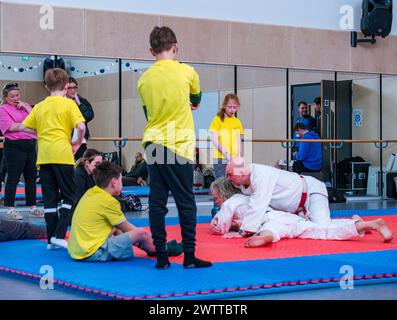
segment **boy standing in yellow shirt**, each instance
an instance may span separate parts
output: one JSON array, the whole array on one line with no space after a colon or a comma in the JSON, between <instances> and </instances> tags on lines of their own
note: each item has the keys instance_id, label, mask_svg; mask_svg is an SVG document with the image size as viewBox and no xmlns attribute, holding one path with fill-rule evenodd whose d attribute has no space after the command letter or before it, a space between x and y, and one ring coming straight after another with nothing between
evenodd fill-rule
<instances>
[{"instance_id":1,"label":"boy standing in yellow shirt","mask_svg":"<svg viewBox=\"0 0 397 320\"><path fill-rule=\"evenodd\" d=\"M150 35L150 51L157 61L142 75L138 82L138 90L143 108L148 122L143 134L143 146L146 152L150 182L149 211L149 219L153 240L157 253L157 259L156 268L165 269L170 267L166 246L165 217L168 211L167 207L168 193L171 191L177 205L183 240L184 262L184 268L198 268L212 266L210 262L200 260L195 257L196 214L197 209L193 192L193 165L195 146L195 135L193 117L191 111L197 109L201 99L201 95L198 75L192 67L176 61L177 49L177 40L174 32L169 27L154 27Z\"/></svg>"},{"instance_id":2,"label":"boy standing in yellow shirt","mask_svg":"<svg viewBox=\"0 0 397 320\"><path fill-rule=\"evenodd\" d=\"M50 91L50 96L35 106L29 115L20 126L23 131L36 130L38 138L38 153L37 164L40 169L40 179L41 179L48 239L48 249L53 249L57 246L67 248L67 242L64 240L70 220L74 196L74 153L81 143L85 133L85 120L75 102L65 97L68 87L68 75L63 69L55 68L47 71L45 75L46 88ZM71 136L74 128L78 128L78 140L71 146ZM58 208L59 190L61 194L61 204L58 217Z\"/></svg>"}]
</instances>

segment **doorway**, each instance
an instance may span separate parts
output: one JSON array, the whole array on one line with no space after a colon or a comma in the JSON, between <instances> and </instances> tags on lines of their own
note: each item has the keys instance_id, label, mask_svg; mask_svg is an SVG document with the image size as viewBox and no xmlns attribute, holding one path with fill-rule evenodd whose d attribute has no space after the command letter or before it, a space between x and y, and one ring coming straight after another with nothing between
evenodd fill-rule
<instances>
[{"instance_id":1,"label":"doorway","mask_svg":"<svg viewBox=\"0 0 397 320\"><path fill-rule=\"evenodd\" d=\"M298 105L300 101L305 101L309 106L309 112L312 117L315 117L314 98L321 97L321 112L319 118L319 135L321 139L352 139L352 81L338 81L336 93L337 97L337 103L335 103L335 94L334 81L324 80L318 83L312 83L295 85L291 86L291 137L295 137L293 130L296 120L299 116ZM352 144L344 144L339 148L331 148L331 145L327 143L322 143L323 157L323 170L322 170L324 182L329 186L337 187L336 174L336 165L339 161L352 156Z\"/></svg>"}]
</instances>

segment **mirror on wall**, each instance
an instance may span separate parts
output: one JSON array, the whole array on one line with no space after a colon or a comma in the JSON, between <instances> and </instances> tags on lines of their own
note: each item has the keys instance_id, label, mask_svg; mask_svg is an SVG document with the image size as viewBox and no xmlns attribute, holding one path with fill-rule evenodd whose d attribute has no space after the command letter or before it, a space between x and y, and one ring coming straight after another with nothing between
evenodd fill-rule
<instances>
[{"instance_id":1,"label":"mirror on wall","mask_svg":"<svg viewBox=\"0 0 397 320\"><path fill-rule=\"evenodd\" d=\"M239 113L246 131L246 137L248 133L254 140L263 139L287 139L287 114L286 101L287 97L286 82L286 69L251 67L238 67L237 69L237 92L241 102L241 109ZM280 142L274 143L255 142L251 144L247 144L246 148L251 147L252 162L274 166L280 163L281 166L286 166L287 155L286 150L282 147Z\"/></svg>"},{"instance_id":2,"label":"mirror on wall","mask_svg":"<svg viewBox=\"0 0 397 320\"><path fill-rule=\"evenodd\" d=\"M202 93L202 101L199 110L193 112L197 137L204 140L208 138L208 127L219 110L225 96L236 91L241 103L237 116L243 124L246 139L280 139L295 138L293 128L298 118L302 117L298 103L304 101L307 105L307 116L314 118L312 122L320 138L327 139L396 139L397 131L394 124L397 76L386 75L382 76L383 107L380 111L380 75L370 74L307 70L289 70L281 68L271 68L201 64L191 64L199 74ZM33 105L44 99L48 94L43 84L44 68L52 64L62 66L78 83L77 93L89 101L93 108L95 115L88 125L92 137L118 137L141 138L146 122L137 91L138 78L154 63L149 61L13 54L0 54L0 86L10 82L18 82L23 100ZM323 153L322 179L328 184L349 190L334 172L341 161L355 157L360 157L369 164L368 176L386 168L392 155L397 152L395 144L391 144L382 150L369 143L344 144L335 150L328 143L322 145ZM245 153L254 162L272 166L292 158L293 154L278 143L255 142L246 145ZM133 164L135 152L143 152L140 141L127 142L126 148L121 149L121 163L125 169L129 169ZM208 141L197 142L201 164L210 165L212 143ZM88 146L104 152L120 151L112 141L89 141ZM379 190L373 191L370 187L367 194L379 194ZM316 106L315 101L319 97L320 105Z\"/></svg>"},{"instance_id":3,"label":"mirror on wall","mask_svg":"<svg viewBox=\"0 0 397 320\"><path fill-rule=\"evenodd\" d=\"M200 81L200 86L202 93L202 99L198 110L193 111L193 118L195 125L195 130L196 138L204 140L208 139L208 130L212 120L218 112L222 99L226 94L234 91L234 67L230 66L201 64L189 64L197 71ZM134 138L141 138L146 125L146 121L137 90L137 83L140 77L154 62L150 61L122 60L122 128L123 136ZM208 141L198 141L196 145L200 163L204 167L210 165L212 144ZM129 142L123 150L123 161L128 168L133 164L133 155L137 152L143 152L140 141Z\"/></svg>"},{"instance_id":4,"label":"mirror on wall","mask_svg":"<svg viewBox=\"0 0 397 320\"><path fill-rule=\"evenodd\" d=\"M380 139L380 84L379 75L374 74L354 73L348 73L338 72L338 93L337 97L339 118L337 123L338 139L369 140ZM339 166L337 183L339 188L353 194L368 195L377 196L379 193L374 179L380 169L380 149L376 148L373 143L354 143L352 144L345 144L341 149L337 151L337 159ZM351 163L344 174L345 161Z\"/></svg>"},{"instance_id":5,"label":"mirror on wall","mask_svg":"<svg viewBox=\"0 0 397 320\"><path fill-rule=\"evenodd\" d=\"M396 123L397 115L397 76L385 75L382 78L382 112L381 116L382 122L382 136L383 140L397 140L397 127ZM397 143L385 145L385 148L382 148L382 167L383 175L382 180L384 188L383 193L383 197L387 199L390 198L395 198L397 193L397 185L394 180L397 176Z\"/></svg>"},{"instance_id":6,"label":"mirror on wall","mask_svg":"<svg viewBox=\"0 0 397 320\"><path fill-rule=\"evenodd\" d=\"M94 113L94 118L88 124L91 137L118 137L120 129L119 104L119 59L113 59L82 58L72 57L62 57L65 62L65 67L70 76L76 79L78 85L77 94L86 99L92 106ZM103 152L116 152L118 150L111 141L89 141L88 146Z\"/></svg>"}]
</instances>

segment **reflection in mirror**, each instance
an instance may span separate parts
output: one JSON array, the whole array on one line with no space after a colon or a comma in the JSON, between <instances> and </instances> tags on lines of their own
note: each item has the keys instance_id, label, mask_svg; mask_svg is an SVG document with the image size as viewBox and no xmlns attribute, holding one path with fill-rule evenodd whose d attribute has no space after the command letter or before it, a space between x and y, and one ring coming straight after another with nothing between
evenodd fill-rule
<instances>
[{"instance_id":1,"label":"reflection in mirror","mask_svg":"<svg viewBox=\"0 0 397 320\"><path fill-rule=\"evenodd\" d=\"M384 140L397 140L397 127L396 123L397 115L397 76L383 76L382 83L383 102L382 113L382 135ZM397 154L397 144L389 144L389 146L383 150L383 166L386 168L391 156L394 154ZM391 168L397 171L397 161L396 166Z\"/></svg>"},{"instance_id":2,"label":"reflection in mirror","mask_svg":"<svg viewBox=\"0 0 397 320\"><path fill-rule=\"evenodd\" d=\"M397 115L397 76L386 75L382 77L382 96L383 100L382 113L382 138L385 140L397 140L397 127L396 123ZM385 187L383 191L383 198L395 198L395 191L397 188L397 170L397 143L392 143L382 150L382 164L384 173L383 174L383 182Z\"/></svg>"},{"instance_id":3,"label":"reflection in mirror","mask_svg":"<svg viewBox=\"0 0 397 320\"><path fill-rule=\"evenodd\" d=\"M87 58L63 57L66 69L70 76L76 79L77 83L77 94L88 101L92 106L94 117L88 124L91 137L119 137L119 63L117 59L99 59ZM114 152L118 151L113 142L105 141L88 141L88 147L97 149L102 152ZM71 96L75 92L69 92Z\"/></svg>"},{"instance_id":4,"label":"reflection in mirror","mask_svg":"<svg viewBox=\"0 0 397 320\"><path fill-rule=\"evenodd\" d=\"M88 125L91 136L96 137L117 137L119 134L119 77L118 75L119 71L118 60L114 59L101 59L79 58L63 56L8 55L0 55L0 85L2 86L6 83L12 81L18 82L23 100L33 105L44 99L48 94L43 84L44 80L44 70L54 67L62 67L75 81L72 86L77 88L72 88L68 93L70 97L78 95L79 99L77 104L88 102L92 107L95 117L90 120ZM88 140L88 147L95 148L104 152L110 152L117 151L112 142L96 142Z\"/></svg>"},{"instance_id":5,"label":"reflection in mirror","mask_svg":"<svg viewBox=\"0 0 397 320\"><path fill-rule=\"evenodd\" d=\"M217 113L220 106L220 102L223 97L234 90L234 68L230 66L225 66L201 64L190 64L198 73L200 80L200 85L202 93L202 99L198 110L193 111L196 138L206 139L208 136L208 129L213 118ZM123 136L134 138L141 138L146 125L146 121L137 90L137 83L140 76L144 72L151 66L153 62L141 61L123 60L123 72L122 76L123 82L122 86L123 90L122 126ZM138 140L137 142L129 142L124 150L123 159L126 168L130 168L134 161L133 156L136 152L143 152L141 144ZM211 157L211 143L203 141L197 143L199 155L199 160L203 170L210 165Z\"/></svg>"},{"instance_id":6,"label":"reflection in mirror","mask_svg":"<svg viewBox=\"0 0 397 320\"><path fill-rule=\"evenodd\" d=\"M211 137L209 130L213 121L220 109L226 95L234 93L234 68L231 66L226 66L202 64L192 64L199 76L202 94L202 98L199 109L193 111L193 117L195 125L196 137L201 140L205 140ZM201 141L196 144L198 155L198 160L200 164L200 168L203 170L209 166L213 166L216 160L214 158L215 153L213 143L209 141ZM240 117L241 107L237 111L237 117Z\"/></svg>"},{"instance_id":7,"label":"reflection in mirror","mask_svg":"<svg viewBox=\"0 0 397 320\"><path fill-rule=\"evenodd\" d=\"M338 129L339 137L345 139L362 140L380 139L380 86L379 75L370 74L348 73L338 73L338 112L341 116L338 122ZM338 151L339 172L338 179L338 188L346 191L352 195L366 195L377 196L379 193L376 186L376 177L380 169L380 150L376 148L373 143L354 143L345 147ZM346 170L342 171L346 163Z\"/></svg>"},{"instance_id":8,"label":"reflection in mirror","mask_svg":"<svg viewBox=\"0 0 397 320\"><path fill-rule=\"evenodd\" d=\"M122 135L131 138L142 138L142 134L147 123L140 100L137 89L137 83L140 76L154 63L150 61L145 61L123 60L122 63ZM140 141L129 141L123 150L122 157L122 161L126 170L129 171L135 162L135 158L134 157L137 152L144 152L143 148Z\"/></svg>"},{"instance_id":9,"label":"reflection in mirror","mask_svg":"<svg viewBox=\"0 0 397 320\"><path fill-rule=\"evenodd\" d=\"M5 84L12 82L17 82L20 89L21 99L29 104L33 105L44 99L47 95L47 92L43 84L43 69L44 61L46 57L40 56L10 55L0 54L0 85L2 89Z\"/></svg>"},{"instance_id":10,"label":"reflection in mirror","mask_svg":"<svg viewBox=\"0 0 397 320\"><path fill-rule=\"evenodd\" d=\"M287 120L286 97L286 70L273 68L245 67L238 67L237 76L237 80L238 94L241 100L242 107L239 113L243 122L246 133L250 131L253 139L286 139ZM282 148L281 143L273 143L255 142L251 145L246 145L251 147L252 157L253 162L273 166L277 165L286 166L287 155L286 150Z\"/></svg>"},{"instance_id":11,"label":"reflection in mirror","mask_svg":"<svg viewBox=\"0 0 397 320\"><path fill-rule=\"evenodd\" d=\"M297 70L291 70L289 78L290 90L290 133L292 138L299 138L298 134L293 130L295 125L298 123L305 125L308 131L305 138L324 139L335 139L335 115L334 82L335 76L335 72L319 71ZM322 166L316 164L309 167L303 167L317 172L316 178L324 181L328 186L332 186L334 169L335 153L328 143L321 143L322 153L314 159L312 159L315 163L322 162ZM290 155L292 159L296 158L300 148L296 144L291 150L293 154Z\"/></svg>"},{"instance_id":12,"label":"reflection in mirror","mask_svg":"<svg viewBox=\"0 0 397 320\"><path fill-rule=\"evenodd\" d=\"M381 135L380 120L382 119L382 139L397 139L397 130L393 121L397 117L395 105L397 82L397 76L383 76L383 113L380 119L380 76L375 74L337 73L337 99L335 103L335 72L299 70L289 70L289 95L287 100L287 69L233 66L193 64L199 75L202 93L202 101L199 109L193 112L197 138L206 139L210 125L220 108L225 96L234 92L236 86L241 106L237 111L237 116L245 131L245 138L262 139L282 139L295 137L294 127L300 118L310 118L313 129L322 139L379 139ZM121 60L121 65L118 59L92 59L88 58L1 54L0 59L0 86L10 82L18 82L23 100L33 105L44 99L48 95L43 85L43 67L59 62L72 77L76 79L77 87L71 91L88 101L92 106L95 116L88 124L91 137L113 137L124 136L140 139L146 124L146 121L137 92L137 83L139 78L154 62L148 61ZM363 194L378 195L379 191L374 185L372 177L377 175L382 165L385 170L392 154L397 152L395 144L390 144L383 152L381 161L381 151L371 143L361 143L349 144L345 143L341 148L333 150L329 144L322 144L322 179L329 185L336 185L341 189ZM253 142L245 145L245 155L254 162L273 166L292 158L293 154L282 147L280 143L269 143ZM359 156L369 166L364 184L368 183L368 188L355 186L351 173L335 175L336 166L345 160ZM140 141L128 143L122 154L122 165L127 171L133 165L135 152L143 152ZM200 162L204 168L212 163L212 142L199 142L197 145ZM119 151L112 142L98 142L88 140L88 146L104 152ZM297 104L303 100L308 104L304 114ZM122 96L120 101L120 78ZM315 100L319 100L320 104L316 106Z\"/></svg>"}]
</instances>

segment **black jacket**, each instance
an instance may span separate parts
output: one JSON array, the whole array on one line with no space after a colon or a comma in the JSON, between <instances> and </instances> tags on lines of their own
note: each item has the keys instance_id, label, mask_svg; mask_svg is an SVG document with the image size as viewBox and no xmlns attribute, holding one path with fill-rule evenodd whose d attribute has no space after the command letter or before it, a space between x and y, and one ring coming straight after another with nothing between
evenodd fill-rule
<instances>
[{"instance_id":1,"label":"black jacket","mask_svg":"<svg viewBox=\"0 0 397 320\"><path fill-rule=\"evenodd\" d=\"M80 166L74 169L75 191L74 206L77 206L78 203L87 190L95 186L95 184L92 176L89 175L84 167L85 166Z\"/></svg>"},{"instance_id":2,"label":"black jacket","mask_svg":"<svg viewBox=\"0 0 397 320\"><path fill-rule=\"evenodd\" d=\"M78 106L86 122L85 123L86 128L85 139L87 139L90 137L89 130L87 125L94 117L94 112L92 107L88 100L78 95L78 97L80 101L80 105Z\"/></svg>"},{"instance_id":3,"label":"black jacket","mask_svg":"<svg viewBox=\"0 0 397 320\"><path fill-rule=\"evenodd\" d=\"M133 166L131 169L130 173L128 173L124 176L128 177L137 178L141 177L142 179L146 180L148 176L148 169L145 160L143 160L138 164Z\"/></svg>"}]
</instances>

